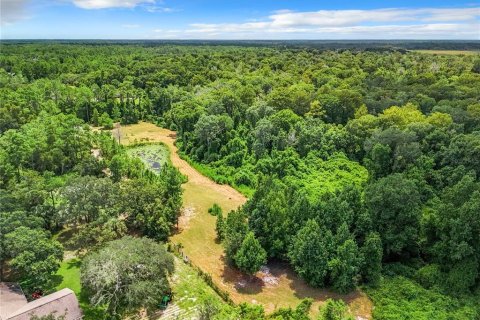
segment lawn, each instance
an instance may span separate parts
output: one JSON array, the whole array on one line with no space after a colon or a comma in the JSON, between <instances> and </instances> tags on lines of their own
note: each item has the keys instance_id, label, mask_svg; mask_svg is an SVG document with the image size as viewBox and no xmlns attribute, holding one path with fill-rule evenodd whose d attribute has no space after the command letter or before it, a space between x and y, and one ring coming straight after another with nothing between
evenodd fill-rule
<instances>
[{"instance_id":1,"label":"lawn","mask_svg":"<svg viewBox=\"0 0 480 320\"><path fill-rule=\"evenodd\" d=\"M135 125L131 125L120 128L121 141L127 145L137 141L162 142L170 149L171 163L189 178L187 183L183 184L184 194L184 211L179 223L180 229L178 233L171 237L171 242L183 244L184 252L192 262L210 275L217 286L228 292L235 303L245 302L262 304L268 313L280 307L295 307L303 298L312 297L315 301L312 309L315 316L318 312L318 307L328 298L342 298L347 302L353 314L369 319L371 314L372 304L366 294L359 290L353 292L347 295L338 295L328 290L312 288L294 274L288 265L275 263L268 265L271 275L275 280L274 284L265 285L258 277L249 282L249 278L227 265L224 260L223 247L216 241L215 226L215 218L207 212L214 203L220 204L225 214L237 208L247 201L246 197L230 186L217 184L200 173L184 160L179 157L175 143L175 132L158 127L152 124L143 122Z\"/></svg>"},{"instance_id":2,"label":"lawn","mask_svg":"<svg viewBox=\"0 0 480 320\"><path fill-rule=\"evenodd\" d=\"M55 275L60 278L61 282L57 285L55 289L60 290L66 288L72 289L79 298L81 291L80 276L80 272L81 260L77 258L72 259L68 260L62 262L59 269Z\"/></svg>"},{"instance_id":3,"label":"lawn","mask_svg":"<svg viewBox=\"0 0 480 320\"><path fill-rule=\"evenodd\" d=\"M83 320L99 320L105 318L104 310L101 308L95 307L89 304L87 295L82 290L80 279L80 274L81 260L78 258L72 258L74 259L65 260L62 262L59 269L54 277L55 291L62 290L60 289L68 288L75 292L80 304L81 309L83 310L84 316Z\"/></svg>"}]
</instances>

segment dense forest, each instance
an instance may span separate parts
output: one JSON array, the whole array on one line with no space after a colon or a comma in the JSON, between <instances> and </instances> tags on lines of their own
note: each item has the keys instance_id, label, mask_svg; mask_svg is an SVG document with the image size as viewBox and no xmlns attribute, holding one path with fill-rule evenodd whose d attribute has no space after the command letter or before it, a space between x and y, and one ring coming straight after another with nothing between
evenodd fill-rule
<instances>
[{"instance_id":1,"label":"dense forest","mask_svg":"<svg viewBox=\"0 0 480 320\"><path fill-rule=\"evenodd\" d=\"M62 257L62 246L53 236L59 229L80 225L72 239L80 249L95 251L84 268L96 268L92 261L112 254L116 247L137 245L108 242L130 234L140 234L160 242L168 239L180 215L182 175L168 164L158 175L146 169L140 160L131 156L107 133L92 132L90 126L112 129L115 123L129 124L146 121L177 131L177 145L183 157L216 182L232 185L250 198L244 206L227 214L216 209L218 238L222 241L228 261L246 273L254 274L267 261L287 261L298 275L314 287L328 287L344 294L362 285L378 307L374 312L374 319L413 319L418 308L439 309L430 314L439 319L478 319L480 292L480 60L479 55L432 55L402 50L325 50L269 46L231 46L119 44L4 43L0 60L0 211L2 270L14 271L27 291L46 288ZM111 312L136 307L139 296L107 298L93 294L94 299L120 301L110 307ZM274 319L305 319L309 301L294 310L280 310ZM145 252L161 259L171 273L167 253L145 239ZM263 312L245 305L231 312L257 320ZM98 278L82 277L82 282L93 291L110 292L111 288L99 288ZM396 288L404 288L406 296L388 297L399 294ZM413 296L430 297L421 303ZM116 241L135 241L128 237Z\"/></svg>"}]
</instances>

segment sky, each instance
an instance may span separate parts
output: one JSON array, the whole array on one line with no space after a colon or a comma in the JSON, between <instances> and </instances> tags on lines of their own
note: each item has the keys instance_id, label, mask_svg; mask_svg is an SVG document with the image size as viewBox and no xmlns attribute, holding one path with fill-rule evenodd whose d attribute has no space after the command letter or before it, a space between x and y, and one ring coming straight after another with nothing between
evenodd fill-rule
<instances>
[{"instance_id":1,"label":"sky","mask_svg":"<svg viewBox=\"0 0 480 320\"><path fill-rule=\"evenodd\" d=\"M359 0L355 1L333 0L300 1L268 0L116 0L0 0L1 39L233 39L315 39L319 40L328 39L469 39L480 40L480 2L456 0L418 1L394 1Z\"/></svg>"}]
</instances>

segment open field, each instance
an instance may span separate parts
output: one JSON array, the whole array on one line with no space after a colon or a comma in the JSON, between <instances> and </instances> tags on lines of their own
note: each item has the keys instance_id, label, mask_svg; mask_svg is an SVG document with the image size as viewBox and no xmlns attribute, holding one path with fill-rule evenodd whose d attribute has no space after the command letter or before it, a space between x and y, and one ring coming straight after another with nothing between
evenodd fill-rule
<instances>
[{"instance_id":1,"label":"open field","mask_svg":"<svg viewBox=\"0 0 480 320\"><path fill-rule=\"evenodd\" d=\"M328 290L316 289L310 287L302 280L298 278L286 264L274 263L268 265L269 273L258 273L256 279L250 281L246 276L225 264L222 245L216 241L215 226L215 218L206 211L215 203L219 204L225 213L237 208L247 201L246 197L228 185L219 185L202 175L179 156L175 144L175 132L161 128L149 123L140 123L120 128L121 142L128 145L137 141L162 142L169 147L170 151L172 164L178 168L180 172L188 177L188 182L183 185L184 191L184 213L180 221L180 232L171 238L172 242L183 244L184 252L195 265L212 275L213 281L221 288L229 292L234 302L238 303L242 302L259 303L265 306L266 311L270 312L279 307L296 306L303 298L310 297L316 300L312 309L315 315L318 311L318 307L328 298L342 298L348 303L353 313L366 319L371 318L372 304L366 294L358 290L347 295L339 295ZM272 281L266 284L260 278L267 276Z\"/></svg>"},{"instance_id":2,"label":"open field","mask_svg":"<svg viewBox=\"0 0 480 320\"><path fill-rule=\"evenodd\" d=\"M480 51L460 50L412 50L413 52L429 54L440 55L480 55Z\"/></svg>"}]
</instances>

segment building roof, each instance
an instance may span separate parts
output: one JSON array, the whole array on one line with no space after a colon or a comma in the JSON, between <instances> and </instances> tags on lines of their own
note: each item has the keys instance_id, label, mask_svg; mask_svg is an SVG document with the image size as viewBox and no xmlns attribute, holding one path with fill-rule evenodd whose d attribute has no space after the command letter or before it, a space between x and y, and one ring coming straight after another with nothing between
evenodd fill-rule
<instances>
[{"instance_id":1,"label":"building roof","mask_svg":"<svg viewBox=\"0 0 480 320\"><path fill-rule=\"evenodd\" d=\"M30 320L31 317L35 315L40 317L52 314L56 316L64 316L66 320L76 320L82 318L82 313L75 294L72 290L66 288L59 291L22 305L18 309L13 311L13 313L8 314L6 318L2 318L2 320Z\"/></svg>"},{"instance_id":2,"label":"building roof","mask_svg":"<svg viewBox=\"0 0 480 320\"><path fill-rule=\"evenodd\" d=\"M28 303L28 302L23 292L20 287L14 283L10 283L0 282L0 320L6 320L9 314L11 314L22 307Z\"/></svg>"}]
</instances>

